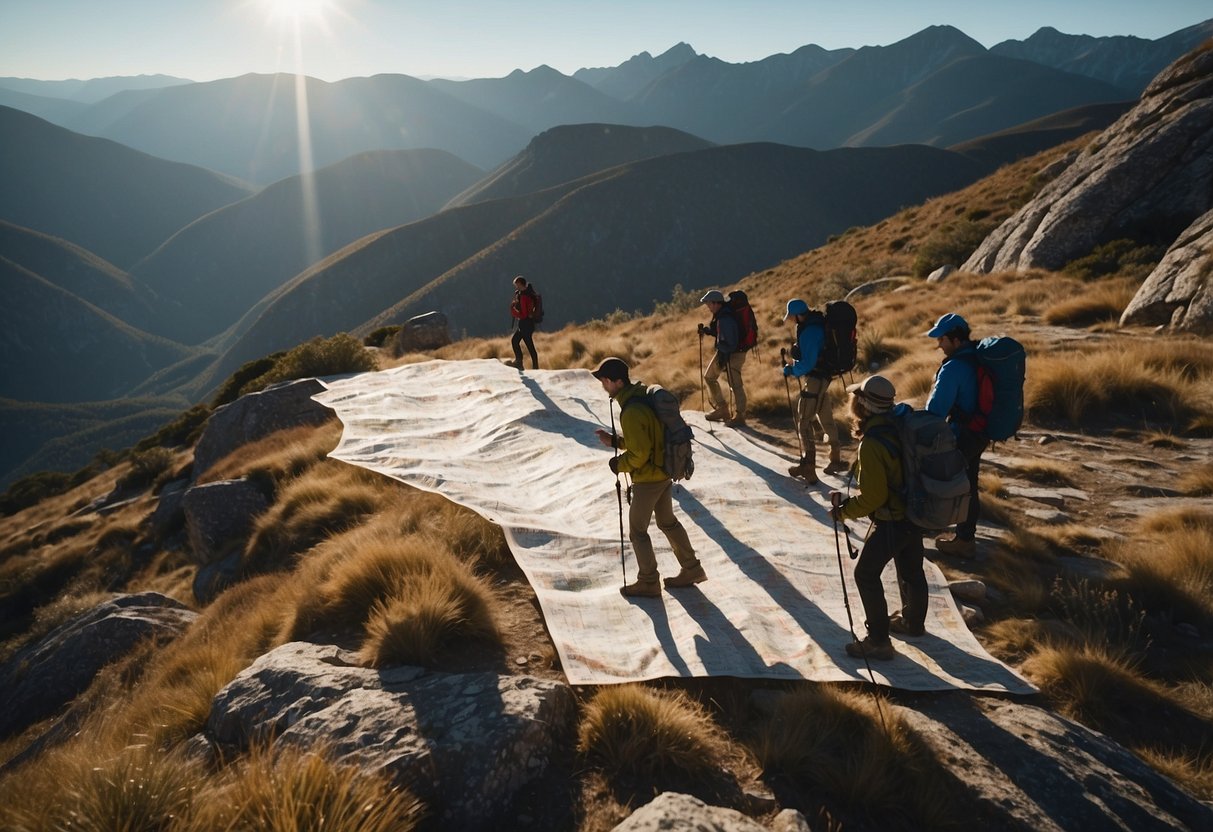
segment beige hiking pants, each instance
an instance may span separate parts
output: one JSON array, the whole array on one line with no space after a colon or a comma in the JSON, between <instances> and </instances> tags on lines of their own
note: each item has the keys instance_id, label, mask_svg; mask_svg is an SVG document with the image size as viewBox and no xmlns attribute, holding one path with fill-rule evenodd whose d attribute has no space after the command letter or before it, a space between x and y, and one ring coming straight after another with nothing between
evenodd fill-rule
<instances>
[{"instance_id":1,"label":"beige hiking pants","mask_svg":"<svg viewBox=\"0 0 1213 832\"><path fill-rule=\"evenodd\" d=\"M745 417L747 399L742 374L742 370L747 353L739 351L731 354L726 367L721 368L714 357L703 377L709 392L709 399L714 409L728 412L728 403L719 384L719 378L723 373L733 394L734 404L733 417Z\"/></svg>"},{"instance_id":2,"label":"beige hiking pants","mask_svg":"<svg viewBox=\"0 0 1213 832\"><path fill-rule=\"evenodd\" d=\"M674 514L672 500L673 481L666 479L658 482L633 483L633 494L628 515L630 540L635 553L639 571L638 580L645 583L657 581L659 576L656 558L648 529L652 517L656 514L657 527L666 537L681 567L685 569L693 568L699 564L685 529Z\"/></svg>"},{"instance_id":3,"label":"beige hiking pants","mask_svg":"<svg viewBox=\"0 0 1213 832\"><path fill-rule=\"evenodd\" d=\"M802 378L802 391L797 406L797 427L804 449L805 459L816 466L816 425L820 426L824 441L829 445L829 462L836 462L840 461L840 444L829 392L830 379L819 378L810 375Z\"/></svg>"}]
</instances>

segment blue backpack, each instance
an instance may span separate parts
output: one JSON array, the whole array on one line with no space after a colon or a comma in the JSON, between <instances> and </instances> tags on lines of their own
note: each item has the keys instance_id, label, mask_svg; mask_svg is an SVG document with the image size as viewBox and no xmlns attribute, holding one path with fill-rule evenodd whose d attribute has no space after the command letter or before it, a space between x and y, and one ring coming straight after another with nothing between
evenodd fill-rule
<instances>
[{"instance_id":1,"label":"blue backpack","mask_svg":"<svg viewBox=\"0 0 1213 832\"><path fill-rule=\"evenodd\" d=\"M1019 342L1008 336L990 336L979 341L976 346L976 364L978 388L978 412L970 417L967 426L970 430L981 433L991 441L1003 441L1015 435L1022 424L1024 413L1024 387L1026 372L1026 351Z\"/></svg>"}]
</instances>

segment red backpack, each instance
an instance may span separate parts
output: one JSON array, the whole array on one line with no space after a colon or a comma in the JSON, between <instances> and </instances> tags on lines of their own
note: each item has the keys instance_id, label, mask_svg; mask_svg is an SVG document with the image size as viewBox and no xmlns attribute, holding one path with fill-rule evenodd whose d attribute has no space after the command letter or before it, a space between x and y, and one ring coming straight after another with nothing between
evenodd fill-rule
<instances>
[{"instance_id":1,"label":"red backpack","mask_svg":"<svg viewBox=\"0 0 1213 832\"><path fill-rule=\"evenodd\" d=\"M738 350L744 352L754 347L758 341L758 330L755 313L749 303L747 295L742 290L733 290L727 297L728 306L732 311L738 324L739 336Z\"/></svg>"}]
</instances>

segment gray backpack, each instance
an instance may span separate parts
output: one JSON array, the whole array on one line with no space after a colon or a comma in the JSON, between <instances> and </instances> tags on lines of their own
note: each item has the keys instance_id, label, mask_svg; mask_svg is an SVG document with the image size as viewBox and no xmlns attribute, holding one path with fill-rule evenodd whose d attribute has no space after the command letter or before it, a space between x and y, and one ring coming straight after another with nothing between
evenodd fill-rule
<instances>
[{"instance_id":1,"label":"gray backpack","mask_svg":"<svg viewBox=\"0 0 1213 832\"><path fill-rule=\"evenodd\" d=\"M681 415L679 399L671 393L658 385L649 385L644 395L634 395L626 402L624 409L634 403L640 403L654 411L663 429L662 457L655 461L672 480L677 481L691 478L694 471L693 450L692 446L693 432Z\"/></svg>"},{"instance_id":2,"label":"gray backpack","mask_svg":"<svg viewBox=\"0 0 1213 832\"><path fill-rule=\"evenodd\" d=\"M908 520L924 531L941 531L965 519L969 508L970 492L966 459L957 447L955 436L946 420L925 410L916 410L904 403L896 406L889 415L897 433L887 429L877 429L867 435L884 445L893 455L901 460L903 475L903 492Z\"/></svg>"}]
</instances>

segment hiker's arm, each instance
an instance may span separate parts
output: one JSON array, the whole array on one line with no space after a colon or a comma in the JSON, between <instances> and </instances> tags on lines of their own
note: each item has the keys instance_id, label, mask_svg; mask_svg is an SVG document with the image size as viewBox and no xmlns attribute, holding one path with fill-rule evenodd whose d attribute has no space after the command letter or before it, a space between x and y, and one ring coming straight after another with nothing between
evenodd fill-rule
<instances>
[{"instance_id":1,"label":"hiker's arm","mask_svg":"<svg viewBox=\"0 0 1213 832\"><path fill-rule=\"evenodd\" d=\"M888 501L889 491L887 474L889 458L888 453L879 443L872 439L860 442L857 469L857 481L859 493L845 500L842 505L842 516L846 519L857 519L869 516Z\"/></svg>"},{"instance_id":2,"label":"hiker's arm","mask_svg":"<svg viewBox=\"0 0 1213 832\"><path fill-rule=\"evenodd\" d=\"M824 329L816 326L805 326L798 337L800 357L791 365L789 374L795 377L800 378L812 371L816 365L820 350L824 340Z\"/></svg>"},{"instance_id":3,"label":"hiker's arm","mask_svg":"<svg viewBox=\"0 0 1213 832\"><path fill-rule=\"evenodd\" d=\"M925 409L935 415L944 418L948 416L956 402L959 389L959 383L957 365L945 362L936 373L936 377L926 404Z\"/></svg>"},{"instance_id":4,"label":"hiker's arm","mask_svg":"<svg viewBox=\"0 0 1213 832\"><path fill-rule=\"evenodd\" d=\"M621 453L618 458L618 472L623 473L632 473L642 468L652 460L655 443L651 425L647 422L641 412L643 405L638 405L623 412L620 417L621 435L618 442ZM625 443L625 435L633 438L631 444Z\"/></svg>"},{"instance_id":5,"label":"hiker's arm","mask_svg":"<svg viewBox=\"0 0 1213 832\"><path fill-rule=\"evenodd\" d=\"M718 356L723 363L727 363L729 356L737 350L738 342L738 329L736 321L730 317L723 317L718 319L716 349Z\"/></svg>"}]
</instances>

